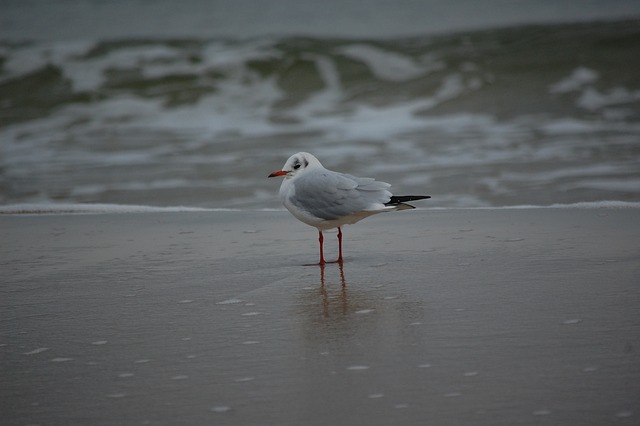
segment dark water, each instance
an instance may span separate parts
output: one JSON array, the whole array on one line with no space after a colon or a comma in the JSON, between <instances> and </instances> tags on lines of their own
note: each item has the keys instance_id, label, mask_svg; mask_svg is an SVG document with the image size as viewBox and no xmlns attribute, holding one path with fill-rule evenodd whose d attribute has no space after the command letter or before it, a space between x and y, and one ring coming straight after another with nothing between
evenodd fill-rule
<instances>
[{"instance_id":1,"label":"dark water","mask_svg":"<svg viewBox=\"0 0 640 426\"><path fill-rule=\"evenodd\" d=\"M640 21L632 19L594 23L529 25L407 37L168 37L111 37L29 41L7 36L0 44L0 203L100 203L249 208L277 208L277 182L265 178L293 153L303 150L315 153L326 167L389 181L396 191L432 194L432 206L487 206L567 203L610 200L638 201L640 190Z\"/></svg>"},{"instance_id":2,"label":"dark water","mask_svg":"<svg viewBox=\"0 0 640 426\"><path fill-rule=\"evenodd\" d=\"M587 22L599 20L618 20L640 17L640 4L635 0L520 0L516 1L486 0L479 2L475 0L326 0L321 2L308 0L183 0L179 2L168 0L63 0L49 1L27 0L1 0L0 5L0 34L3 39L52 40L158 38L252 38L272 36L285 37L299 36L361 38L392 38L440 33L451 33L479 29L537 23Z\"/></svg>"}]
</instances>

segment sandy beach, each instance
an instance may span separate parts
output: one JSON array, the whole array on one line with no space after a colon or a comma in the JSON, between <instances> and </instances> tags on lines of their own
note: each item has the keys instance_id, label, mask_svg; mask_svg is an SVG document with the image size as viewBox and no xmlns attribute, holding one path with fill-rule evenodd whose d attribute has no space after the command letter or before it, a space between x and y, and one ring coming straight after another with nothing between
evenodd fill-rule
<instances>
[{"instance_id":1,"label":"sandy beach","mask_svg":"<svg viewBox=\"0 0 640 426\"><path fill-rule=\"evenodd\" d=\"M0 216L1 263L0 296L1 412L5 425L132 425L136 424L327 425L499 425L532 424L577 425L638 424L640 377L640 209L530 209L420 210L377 216L344 229L346 262L322 267L301 266L317 260L316 232L283 212L207 212ZM325 235L327 258L336 257L336 234Z\"/></svg>"}]
</instances>

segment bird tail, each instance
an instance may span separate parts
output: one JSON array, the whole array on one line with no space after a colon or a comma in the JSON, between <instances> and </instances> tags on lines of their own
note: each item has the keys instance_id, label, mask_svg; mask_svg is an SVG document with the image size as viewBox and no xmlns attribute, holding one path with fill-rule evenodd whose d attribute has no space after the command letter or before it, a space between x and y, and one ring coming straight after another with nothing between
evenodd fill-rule
<instances>
[{"instance_id":1,"label":"bird tail","mask_svg":"<svg viewBox=\"0 0 640 426\"><path fill-rule=\"evenodd\" d=\"M416 195L407 195L405 196L392 196L389 202L384 205L389 206L393 206L397 207L397 210L414 209L415 207L409 204L406 204L407 201L413 201L432 198L430 196Z\"/></svg>"}]
</instances>

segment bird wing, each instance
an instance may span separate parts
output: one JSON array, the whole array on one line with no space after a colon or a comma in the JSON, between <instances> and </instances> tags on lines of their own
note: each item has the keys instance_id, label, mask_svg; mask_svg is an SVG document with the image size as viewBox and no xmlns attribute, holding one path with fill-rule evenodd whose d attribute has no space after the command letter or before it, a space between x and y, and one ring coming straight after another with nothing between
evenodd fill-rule
<instances>
[{"instance_id":1,"label":"bird wing","mask_svg":"<svg viewBox=\"0 0 640 426\"><path fill-rule=\"evenodd\" d=\"M289 200L297 207L325 220L333 220L359 212L366 211L385 210L385 205L391 198L391 194L387 189L391 187L388 183L377 181L371 178L362 178L323 169L300 176L295 182L295 197Z\"/></svg>"}]
</instances>

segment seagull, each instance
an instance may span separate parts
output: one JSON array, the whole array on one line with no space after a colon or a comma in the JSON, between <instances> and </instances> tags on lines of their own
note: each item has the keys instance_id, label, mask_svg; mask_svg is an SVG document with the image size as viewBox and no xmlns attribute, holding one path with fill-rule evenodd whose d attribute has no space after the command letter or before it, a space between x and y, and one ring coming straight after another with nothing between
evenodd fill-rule
<instances>
[{"instance_id":1,"label":"seagull","mask_svg":"<svg viewBox=\"0 0 640 426\"><path fill-rule=\"evenodd\" d=\"M280 199L289 212L300 221L317 229L319 234L320 258L318 265L329 263L343 263L342 242L342 225L353 224L369 216L383 212L411 209L416 208L405 202L431 198L423 195L393 196L389 190L390 184L370 178L358 177L326 169L314 155L306 152L300 152L293 155L287 160L282 169L271 173L268 178L284 176L279 192ZM326 262L323 253L323 231L338 228L339 256L335 262Z\"/></svg>"}]
</instances>

